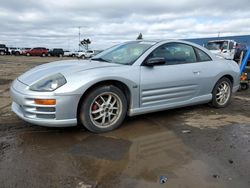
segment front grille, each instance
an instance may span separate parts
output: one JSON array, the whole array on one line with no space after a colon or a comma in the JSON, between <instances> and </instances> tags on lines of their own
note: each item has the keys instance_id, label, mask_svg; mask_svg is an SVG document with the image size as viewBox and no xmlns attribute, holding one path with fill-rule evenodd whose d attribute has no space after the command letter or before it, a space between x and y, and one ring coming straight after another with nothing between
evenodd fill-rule
<instances>
[{"instance_id":1,"label":"front grille","mask_svg":"<svg viewBox=\"0 0 250 188\"><path fill-rule=\"evenodd\" d=\"M36 110L42 112L55 112L55 107L36 107Z\"/></svg>"}]
</instances>

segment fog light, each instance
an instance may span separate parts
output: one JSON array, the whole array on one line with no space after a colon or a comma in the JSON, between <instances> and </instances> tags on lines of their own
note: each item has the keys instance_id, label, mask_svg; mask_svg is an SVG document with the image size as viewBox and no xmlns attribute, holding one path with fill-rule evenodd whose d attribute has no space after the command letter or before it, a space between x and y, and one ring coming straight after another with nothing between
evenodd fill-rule
<instances>
[{"instance_id":1,"label":"fog light","mask_svg":"<svg viewBox=\"0 0 250 188\"><path fill-rule=\"evenodd\" d=\"M44 105L55 105L56 104L56 100L54 99L34 99L35 104Z\"/></svg>"}]
</instances>

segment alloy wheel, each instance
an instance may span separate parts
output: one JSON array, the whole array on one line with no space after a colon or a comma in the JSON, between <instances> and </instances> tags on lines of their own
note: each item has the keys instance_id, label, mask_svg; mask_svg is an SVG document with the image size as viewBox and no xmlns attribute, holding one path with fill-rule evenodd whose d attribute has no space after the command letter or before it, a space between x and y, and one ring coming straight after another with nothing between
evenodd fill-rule
<instances>
[{"instance_id":1,"label":"alloy wheel","mask_svg":"<svg viewBox=\"0 0 250 188\"><path fill-rule=\"evenodd\" d=\"M230 90L231 88L229 83L225 81L223 81L218 87L216 93L216 100L219 105L223 105L227 103L230 98L231 92Z\"/></svg>"},{"instance_id":2,"label":"alloy wheel","mask_svg":"<svg viewBox=\"0 0 250 188\"><path fill-rule=\"evenodd\" d=\"M101 128L106 128L111 126L117 122L118 121L122 111L122 104L121 99L114 93L110 92L106 92L99 95L95 98L90 106L89 112L90 118L93 124L98 127Z\"/></svg>"}]
</instances>

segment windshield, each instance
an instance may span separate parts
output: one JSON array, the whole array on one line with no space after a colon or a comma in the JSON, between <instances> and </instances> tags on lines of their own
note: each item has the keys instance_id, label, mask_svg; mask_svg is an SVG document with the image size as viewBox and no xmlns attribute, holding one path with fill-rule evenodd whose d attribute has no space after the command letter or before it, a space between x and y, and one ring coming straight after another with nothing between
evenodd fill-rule
<instances>
[{"instance_id":1,"label":"windshield","mask_svg":"<svg viewBox=\"0 0 250 188\"><path fill-rule=\"evenodd\" d=\"M208 42L207 47L208 50L227 50L228 48L228 41L218 41L216 42Z\"/></svg>"},{"instance_id":2,"label":"windshield","mask_svg":"<svg viewBox=\"0 0 250 188\"><path fill-rule=\"evenodd\" d=\"M136 42L131 42L116 46L105 51L104 51L93 58L91 59L93 60L106 61L104 62L115 63L120 64L129 65L133 64L142 54L152 46L156 43L155 42L135 41Z\"/></svg>"}]
</instances>

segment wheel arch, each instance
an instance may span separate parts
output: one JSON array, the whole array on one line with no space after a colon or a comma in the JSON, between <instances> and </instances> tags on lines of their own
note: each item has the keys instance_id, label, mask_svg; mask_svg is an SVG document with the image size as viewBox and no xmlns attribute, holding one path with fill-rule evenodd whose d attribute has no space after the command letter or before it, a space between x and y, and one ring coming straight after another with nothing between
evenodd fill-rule
<instances>
[{"instance_id":1,"label":"wheel arch","mask_svg":"<svg viewBox=\"0 0 250 188\"><path fill-rule=\"evenodd\" d=\"M223 78L224 78L224 77L229 79L231 81L232 85L234 84L234 80L233 76L232 76L228 74L227 74L223 76L218 80L218 81Z\"/></svg>"},{"instance_id":2,"label":"wheel arch","mask_svg":"<svg viewBox=\"0 0 250 188\"><path fill-rule=\"evenodd\" d=\"M80 108L81 107L80 105L86 96L92 91L96 88L107 85L113 85L120 89L124 94L126 98L128 106L128 110L129 109L131 101L131 92L128 86L124 83L120 81L116 80L106 80L102 81L95 83L89 87L85 91L82 95L78 103L77 108L77 120L79 124L80 122L79 118Z\"/></svg>"},{"instance_id":3,"label":"wheel arch","mask_svg":"<svg viewBox=\"0 0 250 188\"><path fill-rule=\"evenodd\" d=\"M221 80L223 78L228 78L230 81L232 85L233 88L234 80L234 79L232 75L228 74L224 74L224 75L217 77L217 79L215 81L214 85L212 87L211 93L212 93L215 87L219 80Z\"/></svg>"}]
</instances>

